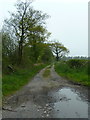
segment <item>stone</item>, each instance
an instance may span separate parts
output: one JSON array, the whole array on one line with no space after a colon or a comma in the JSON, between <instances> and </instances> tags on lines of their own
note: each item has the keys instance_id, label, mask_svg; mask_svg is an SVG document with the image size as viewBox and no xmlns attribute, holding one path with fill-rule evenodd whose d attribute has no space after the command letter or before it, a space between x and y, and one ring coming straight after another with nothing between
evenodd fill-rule
<instances>
[{"instance_id":1,"label":"stone","mask_svg":"<svg viewBox=\"0 0 90 120\"><path fill-rule=\"evenodd\" d=\"M48 111L44 111L44 114L48 113L46 112Z\"/></svg>"},{"instance_id":2,"label":"stone","mask_svg":"<svg viewBox=\"0 0 90 120\"><path fill-rule=\"evenodd\" d=\"M46 104L46 107L50 106L48 105L50 104Z\"/></svg>"},{"instance_id":3,"label":"stone","mask_svg":"<svg viewBox=\"0 0 90 120\"><path fill-rule=\"evenodd\" d=\"M50 111L53 109L50 107L47 109Z\"/></svg>"},{"instance_id":4,"label":"stone","mask_svg":"<svg viewBox=\"0 0 90 120\"><path fill-rule=\"evenodd\" d=\"M25 107L25 105L21 105L21 107Z\"/></svg>"},{"instance_id":5,"label":"stone","mask_svg":"<svg viewBox=\"0 0 90 120\"><path fill-rule=\"evenodd\" d=\"M37 111L39 112L39 108Z\"/></svg>"},{"instance_id":6,"label":"stone","mask_svg":"<svg viewBox=\"0 0 90 120\"><path fill-rule=\"evenodd\" d=\"M49 114L45 115L48 117L49 117Z\"/></svg>"}]
</instances>

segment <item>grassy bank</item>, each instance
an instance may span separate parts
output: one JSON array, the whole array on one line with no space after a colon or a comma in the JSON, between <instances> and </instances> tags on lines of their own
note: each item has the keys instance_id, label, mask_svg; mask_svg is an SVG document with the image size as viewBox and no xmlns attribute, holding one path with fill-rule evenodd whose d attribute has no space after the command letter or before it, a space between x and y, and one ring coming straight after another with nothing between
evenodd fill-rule
<instances>
[{"instance_id":1,"label":"grassy bank","mask_svg":"<svg viewBox=\"0 0 90 120\"><path fill-rule=\"evenodd\" d=\"M43 78L44 76L46 78L50 76L50 69L46 69L43 74Z\"/></svg>"},{"instance_id":2,"label":"grassy bank","mask_svg":"<svg viewBox=\"0 0 90 120\"><path fill-rule=\"evenodd\" d=\"M88 69L89 65L88 67L88 61L86 60L80 60L77 62L76 60L76 64L74 59L74 62L70 61L64 62L66 61L59 62L55 64L55 69L58 74L63 77L66 77L67 79L77 83L79 83L83 85L90 86L90 84L89 75L90 75L88 70L89 68ZM73 63L75 64L72 64Z\"/></svg>"},{"instance_id":3,"label":"grassy bank","mask_svg":"<svg viewBox=\"0 0 90 120\"><path fill-rule=\"evenodd\" d=\"M34 66L30 68L27 69L23 68L24 69L20 68L22 69L18 68L14 73L8 74L4 74L2 80L2 88L3 96L6 96L11 94L18 90L23 86L29 82L34 76L37 72L38 72L47 65L43 64L42 64L40 65Z\"/></svg>"}]
</instances>

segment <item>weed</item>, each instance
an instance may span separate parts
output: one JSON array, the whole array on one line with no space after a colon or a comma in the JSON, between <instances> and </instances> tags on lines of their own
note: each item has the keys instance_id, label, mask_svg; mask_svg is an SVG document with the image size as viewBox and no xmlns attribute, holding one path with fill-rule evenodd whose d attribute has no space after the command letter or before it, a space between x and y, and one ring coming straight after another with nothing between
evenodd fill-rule
<instances>
[{"instance_id":1,"label":"weed","mask_svg":"<svg viewBox=\"0 0 90 120\"><path fill-rule=\"evenodd\" d=\"M55 69L58 74L71 80L75 82L79 83L83 85L90 86L90 82L88 78L90 75L89 73L88 75L89 72L88 71L89 67L88 69L88 64L87 60L82 60L84 61L80 60L82 61L79 60L78 65L79 63L80 67L74 67L72 66L71 68L70 62L72 65L72 62L71 61L63 62L59 62L55 64ZM77 66L76 63L75 59L74 61L73 59L73 65L75 60L75 66Z\"/></svg>"},{"instance_id":2,"label":"weed","mask_svg":"<svg viewBox=\"0 0 90 120\"><path fill-rule=\"evenodd\" d=\"M2 90L3 96L6 96L11 94L18 90L26 84L32 79L30 78L33 78L36 73L40 71L40 70L46 66L46 65L43 64L38 66L33 66L33 67L29 69L30 68L26 69L27 68L23 69L25 68L21 69L19 68L16 70L17 71L11 74L4 74L2 78Z\"/></svg>"},{"instance_id":3,"label":"weed","mask_svg":"<svg viewBox=\"0 0 90 120\"><path fill-rule=\"evenodd\" d=\"M43 74L43 77L49 77L50 75L50 69L46 69Z\"/></svg>"}]
</instances>

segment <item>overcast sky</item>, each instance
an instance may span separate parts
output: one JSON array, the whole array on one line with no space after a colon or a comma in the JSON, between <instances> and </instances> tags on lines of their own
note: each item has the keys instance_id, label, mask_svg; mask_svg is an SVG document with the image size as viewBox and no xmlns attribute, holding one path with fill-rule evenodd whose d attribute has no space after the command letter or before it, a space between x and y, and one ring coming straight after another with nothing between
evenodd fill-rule
<instances>
[{"instance_id":1,"label":"overcast sky","mask_svg":"<svg viewBox=\"0 0 90 120\"><path fill-rule=\"evenodd\" d=\"M54 40L54 39L58 40L66 46L70 51L70 56L87 56L88 54L88 1L86 0L35 0L32 4L34 8L35 9L43 11L45 13L46 13L51 16L47 21L47 27L48 31L52 33L50 40ZM3 20L9 16L8 11L13 11L14 9L14 7L13 6L16 1L17 0L0 0L0 24L2 25Z\"/></svg>"}]
</instances>

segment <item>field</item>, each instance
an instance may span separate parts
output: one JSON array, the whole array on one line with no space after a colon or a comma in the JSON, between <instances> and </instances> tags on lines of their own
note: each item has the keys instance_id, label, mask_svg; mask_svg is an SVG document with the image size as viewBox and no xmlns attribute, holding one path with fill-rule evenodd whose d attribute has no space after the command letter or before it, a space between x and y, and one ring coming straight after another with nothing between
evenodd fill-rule
<instances>
[{"instance_id":1,"label":"field","mask_svg":"<svg viewBox=\"0 0 90 120\"><path fill-rule=\"evenodd\" d=\"M90 86L90 82L89 78L90 74L89 67L90 69L90 61L86 60L78 60L72 59L74 60L63 61L57 62L55 65L55 69L57 73L61 76L66 78L71 81L81 84L86 86Z\"/></svg>"}]
</instances>

